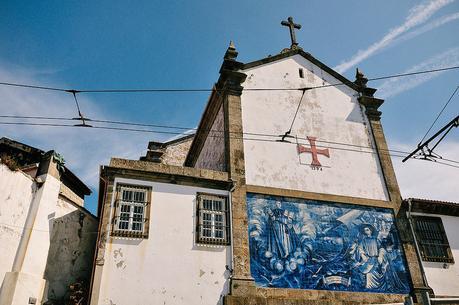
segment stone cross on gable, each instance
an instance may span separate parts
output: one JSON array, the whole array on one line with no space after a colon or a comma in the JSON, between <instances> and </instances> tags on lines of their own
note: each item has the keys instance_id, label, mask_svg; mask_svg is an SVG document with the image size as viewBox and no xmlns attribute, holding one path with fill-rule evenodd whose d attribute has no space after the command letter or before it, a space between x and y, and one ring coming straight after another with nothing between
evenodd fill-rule
<instances>
[{"instance_id":1,"label":"stone cross on gable","mask_svg":"<svg viewBox=\"0 0 459 305\"><path fill-rule=\"evenodd\" d=\"M291 40L291 49L293 49L297 47L298 45L295 34L294 30L297 29L301 29L301 25L299 24L295 24L292 17L288 17L287 21L283 21L282 20L281 25L286 26L290 27L289 28Z\"/></svg>"},{"instance_id":2,"label":"stone cross on gable","mask_svg":"<svg viewBox=\"0 0 459 305\"><path fill-rule=\"evenodd\" d=\"M313 137L307 136L307 138L310 144L311 148L309 148L299 144L297 145L298 153L298 154L305 153L311 153L312 155L312 159L311 166L314 167L320 167L322 166L318 159L318 155L322 155L327 157L330 158L330 156L328 148L326 149L317 149L315 142L317 137Z\"/></svg>"}]
</instances>

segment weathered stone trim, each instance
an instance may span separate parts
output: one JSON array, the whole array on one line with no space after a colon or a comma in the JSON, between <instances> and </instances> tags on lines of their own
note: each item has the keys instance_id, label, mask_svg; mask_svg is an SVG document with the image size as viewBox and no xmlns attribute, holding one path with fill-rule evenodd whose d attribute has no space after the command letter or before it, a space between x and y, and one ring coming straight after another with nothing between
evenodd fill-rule
<instances>
[{"instance_id":1,"label":"weathered stone trim","mask_svg":"<svg viewBox=\"0 0 459 305\"><path fill-rule=\"evenodd\" d=\"M228 173L224 172L205 169L201 169L195 168L178 166L142 161L130 160L126 159L112 158L109 166L103 168L122 169L138 171L139 173L144 172L144 174L153 175L155 174L160 175L172 175L176 177L192 177L200 179L208 179L218 181L223 181L228 182Z\"/></svg>"},{"instance_id":2,"label":"weathered stone trim","mask_svg":"<svg viewBox=\"0 0 459 305\"><path fill-rule=\"evenodd\" d=\"M246 291L236 288L248 286L254 288L254 282L250 272L250 263L249 246L247 224L248 226L246 196L244 149L242 136L243 132L242 119L241 98L239 93L234 95L227 95L224 102L226 154L227 166L229 177L234 183L234 187L231 197L232 232L233 260L233 274L230 291L232 295L244 295ZM233 86L233 90L237 89Z\"/></svg>"},{"instance_id":3,"label":"weathered stone trim","mask_svg":"<svg viewBox=\"0 0 459 305\"><path fill-rule=\"evenodd\" d=\"M189 176L164 173L144 172L136 170L115 168L111 167L104 167L104 171L107 176L112 177L116 177L139 180L182 185L187 186L193 186L210 188L217 189L226 190L230 189L233 184L230 180L223 180L215 179L211 177L200 177L192 175Z\"/></svg>"},{"instance_id":4,"label":"weathered stone trim","mask_svg":"<svg viewBox=\"0 0 459 305\"><path fill-rule=\"evenodd\" d=\"M287 304L304 305L322 305L326 304L341 305L383 304L390 303L403 303L405 299L406 295L394 294L368 293L356 292L343 292L320 290L313 290L265 288L260 287L256 287L248 290L243 287L239 287L236 289L242 289L248 292L246 295L229 295L224 297L224 305L249 305L253 304L262 305L283 305Z\"/></svg>"},{"instance_id":5,"label":"weathered stone trim","mask_svg":"<svg viewBox=\"0 0 459 305\"><path fill-rule=\"evenodd\" d=\"M246 185L247 192L269 195L298 198L303 199L316 200L323 201L336 202L346 204L351 204L367 206L374 207L379 207L393 209L393 205L391 202L387 201L355 197L327 194L318 193L302 191L286 189L268 187L253 185Z\"/></svg>"},{"instance_id":6,"label":"weathered stone trim","mask_svg":"<svg viewBox=\"0 0 459 305\"><path fill-rule=\"evenodd\" d=\"M366 96L358 97L360 103L365 106L366 112L368 118L376 149L387 190L389 198L393 205L394 210L397 211L400 207L402 200L399 187L396 178L395 173L389 153L388 146L384 134L380 118L381 113L377 109L383 102L383 100Z\"/></svg>"},{"instance_id":7,"label":"weathered stone trim","mask_svg":"<svg viewBox=\"0 0 459 305\"><path fill-rule=\"evenodd\" d=\"M97 303L99 296L103 266L105 262L104 255L105 257L105 248L107 240L107 237L109 233L107 229L109 223L110 205L113 190L114 178L106 177L102 165L100 168L100 172L98 204L98 210L99 224L95 250L93 264L93 268L89 292L90 299L90 303Z\"/></svg>"}]
</instances>

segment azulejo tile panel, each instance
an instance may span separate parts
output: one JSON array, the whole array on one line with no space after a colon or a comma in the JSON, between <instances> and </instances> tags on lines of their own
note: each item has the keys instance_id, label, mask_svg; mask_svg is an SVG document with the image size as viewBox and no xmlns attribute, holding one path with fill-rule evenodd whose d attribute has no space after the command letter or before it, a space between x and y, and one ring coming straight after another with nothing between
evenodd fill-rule
<instances>
[{"instance_id":1,"label":"azulejo tile panel","mask_svg":"<svg viewBox=\"0 0 459 305\"><path fill-rule=\"evenodd\" d=\"M405 259L396 228L392 211L388 209L367 207L329 202L270 196L248 193L247 200L249 227L249 240L251 264L251 273L257 285L265 287L367 292L407 294L410 289L410 281Z\"/></svg>"}]
</instances>

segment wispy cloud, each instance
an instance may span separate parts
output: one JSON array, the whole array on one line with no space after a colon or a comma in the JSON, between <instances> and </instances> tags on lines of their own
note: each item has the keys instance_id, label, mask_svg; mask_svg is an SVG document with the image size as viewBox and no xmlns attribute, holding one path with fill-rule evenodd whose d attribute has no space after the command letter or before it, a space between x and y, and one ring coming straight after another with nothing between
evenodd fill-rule
<instances>
[{"instance_id":1,"label":"wispy cloud","mask_svg":"<svg viewBox=\"0 0 459 305\"><path fill-rule=\"evenodd\" d=\"M394 42L394 40L415 27L424 23L430 19L432 15L445 6L453 2L455 0L435 0L415 6L409 12L403 24L390 30L383 38L369 46L368 49L360 50L350 59L343 62L334 68L337 72L342 73L376 53L382 49L387 47ZM427 31L426 29L423 33Z\"/></svg>"},{"instance_id":2,"label":"wispy cloud","mask_svg":"<svg viewBox=\"0 0 459 305\"><path fill-rule=\"evenodd\" d=\"M416 87L444 73L445 71L431 73L418 75L407 78L393 78L386 81L379 86L378 95L379 97L384 98L392 97L403 92ZM459 46L448 50L431 58L404 71L403 73L409 73L423 70L438 69L444 68L446 67L459 65Z\"/></svg>"},{"instance_id":3,"label":"wispy cloud","mask_svg":"<svg viewBox=\"0 0 459 305\"><path fill-rule=\"evenodd\" d=\"M397 178L403 198L414 197L448 201L459 202L459 189L457 185L459 174L459 169L432 162L419 160L412 160L402 163L400 158L393 158L393 162ZM436 151L445 158L455 160L459 160L459 142L455 141L448 141L439 146ZM405 151L410 151L418 145L414 142L410 144L403 144L395 142L390 148Z\"/></svg>"},{"instance_id":4,"label":"wispy cloud","mask_svg":"<svg viewBox=\"0 0 459 305\"><path fill-rule=\"evenodd\" d=\"M0 125L0 137L5 136L46 151L53 149L62 154L66 161L66 165L97 193L98 176L100 165L108 164L110 157L119 157L136 159L145 154L148 141L153 139L164 140L163 138L157 138L155 134L120 132L85 128L47 127L13 126ZM64 117L76 117L76 110L71 95L65 93L44 91L0 86L0 99L1 115L8 115ZM12 69L9 65L7 70L0 64L0 80L4 81L61 87L69 87L64 84L58 84L51 82L44 83L43 73L20 68ZM109 110L103 109L94 101L82 95L79 99L83 113L93 118L123 120L111 114ZM0 118L0 122L15 121L10 119ZM53 73L49 70L44 73L49 76Z\"/></svg>"},{"instance_id":5,"label":"wispy cloud","mask_svg":"<svg viewBox=\"0 0 459 305\"><path fill-rule=\"evenodd\" d=\"M459 12L457 12L452 14L445 16L440 17L417 29L409 32L401 36L392 42L392 46L397 44L414 38L420 35L435 29L450 22L454 21L458 19L459 19Z\"/></svg>"}]
</instances>

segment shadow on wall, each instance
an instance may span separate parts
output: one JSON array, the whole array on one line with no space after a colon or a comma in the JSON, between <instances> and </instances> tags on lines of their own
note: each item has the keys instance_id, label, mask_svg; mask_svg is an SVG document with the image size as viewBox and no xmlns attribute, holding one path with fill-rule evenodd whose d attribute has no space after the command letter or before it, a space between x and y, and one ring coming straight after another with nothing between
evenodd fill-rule
<instances>
[{"instance_id":1,"label":"shadow on wall","mask_svg":"<svg viewBox=\"0 0 459 305\"><path fill-rule=\"evenodd\" d=\"M45 278L48 282L47 295L50 304L63 305L67 303L69 299L69 286L77 282L81 281L89 285L92 269L94 251L97 236L98 222L94 216L84 213L79 210L76 210L54 220L51 241L45 273Z\"/></svg>"}]
</instances>

